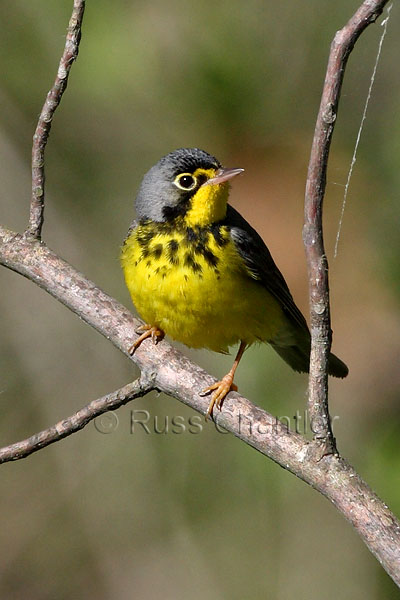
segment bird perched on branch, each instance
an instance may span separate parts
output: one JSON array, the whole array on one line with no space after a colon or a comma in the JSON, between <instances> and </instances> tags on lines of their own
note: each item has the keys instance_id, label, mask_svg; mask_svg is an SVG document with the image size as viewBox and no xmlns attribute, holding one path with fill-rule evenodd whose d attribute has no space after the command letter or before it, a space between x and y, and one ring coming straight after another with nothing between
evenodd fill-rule
<instances>
[{"instance_id":1,"label":"bird perched on branch","mask_svg":"<svg viewBox=\"0 0 400 600\"><path fill-rule=\"evenodd\" d=\"M142 333L129 350L131 354L149 336L156 343L166 334L192 348L205 348L224 353L234 344L241 343L232 368L222 379L202 392L212 394L206 416L212 415L214 406L218 408L229 391L237 389L233 382L235 371L246 347L256 342L267 342L295 371L309 372L310 334L306 321L293 299L285 280L260 236L228 202L230 180L242 173L243 169L224 169L216 158L202 150L182 148L168 154L149 170L143 179L136 200L136 218L129 230L122 249L121 261L126 283L137 311L145 323L141 328ZM329 356L329 374L342 378L348 374L348 367L334 355Z\"/></svg>"}]
</instances>

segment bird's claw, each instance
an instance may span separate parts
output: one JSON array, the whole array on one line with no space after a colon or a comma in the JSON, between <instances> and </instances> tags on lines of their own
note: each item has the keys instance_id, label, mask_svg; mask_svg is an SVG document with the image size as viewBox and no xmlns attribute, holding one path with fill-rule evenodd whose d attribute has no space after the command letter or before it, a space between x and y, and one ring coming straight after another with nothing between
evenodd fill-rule
<instances>
[{"instance_id":1,"label":"bird's claw","mask_svg":"<svg viewBox=\"0 0 400 600\"><path fill-rule=\"evenodd\" d=\"M238 391L238 387L233 383L233 377L229 374L222 378L222 380L215 383L205 389L201 393L201 395L205 395L214 390L207 411L205 418L206 422L212 414L214 406L220 410L221 410L222 403L226 396L230 391Z\"/></svg>"},{"instance_id":2,"label":"bird's claw","mask_svg":"<svg viewBox=\"0 0 400 600\"><path fill-rule=\"evenodd\" d=\"M165 337L165 332L155 326L152 326L147 324L143 324L135 329L136 333L140 333L143 332L131 346L128 350L129 355L133 355L136 350L143 341L151 336L154 346Z\"/></svg>"}]
</instances>

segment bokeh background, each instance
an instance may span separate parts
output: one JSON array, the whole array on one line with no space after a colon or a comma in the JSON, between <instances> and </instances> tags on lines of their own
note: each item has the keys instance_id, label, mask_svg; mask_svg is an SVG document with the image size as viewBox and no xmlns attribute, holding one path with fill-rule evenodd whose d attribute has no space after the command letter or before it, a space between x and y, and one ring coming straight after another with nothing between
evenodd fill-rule
<instances>
[{"instance_id":1,"label":"bokeh background","mask_svg":"<svg viewBox=\"0 0 400 600\"><path fill-rule=\"evenodd\" d=\"M306 3L265 0L180 1L98 0L87 3L80 54L54 122L46 154L47 192L44 239L57 252L126 306L131 306L118 263L119 248L133 214L133 199L142 175L162 155L180 146L198 146L218 156L224 165L245 167L245 175L234 182L231 201L264 236L301 309L307 314L307 279L301 236L304 187L308 158L330 41L358 6L360 0L310 0ZM152 394L77 434L22 461L1 466L0 591L1 598L192 599L258 598L279 599L349 598L367 600L398 597L398 591L352 529L326 500L287 472L232 437L217 432L211 423L198 429L188 427L193 412L169 398ZM329 261L335 351L351 366L347 381L331 381L331 408L340 450L396 513L400 515L399 366L400 139L399 6L394 6L351 184L337 258L332 256L347 174L382 30L379 23L366 30L350 58L331 155L325 207L325 237ZM36 286L4 268L0 272L0 392L2 445L22 439L70 414L94 398L116 389L138 376L131 364L109 343ZM26 227L29 203L31 139L44 98L54 79L73 0L3 0L0 6L1 38L0 126L1 178L0 222L20 232ZM292 372L267 346L249 349L236 377L242 393L278 416L303 415L308 378ZM193 358L215 375L223 375L233 358L184 349ZM174 434L170 418L182 415L186 431ZM137 424L131 432L131 420L146 417L148 411L150 434Z\"/></svg>"}]
</instances>

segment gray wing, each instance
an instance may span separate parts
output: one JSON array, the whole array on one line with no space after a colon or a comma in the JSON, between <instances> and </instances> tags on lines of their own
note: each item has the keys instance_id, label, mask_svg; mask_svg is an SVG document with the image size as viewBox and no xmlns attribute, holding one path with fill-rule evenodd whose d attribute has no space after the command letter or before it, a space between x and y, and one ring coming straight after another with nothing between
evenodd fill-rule
<instances>
[{"instance_id":1,"label":"gray wing","mask_svg":"<svg viewBox=\"0 0 400 600\"><path fill-rule=\"evenodd\" d=\"M295 303L284 278L275 263L266 245L260 236L234 208L228 205L227 215L223 223L230 228L231 237L239 254L244 262L249 275L255 280L260 282L268 292L272 294L279 302L287 316L301 328L309 332L307 322Z\"/></svg>"}]
</instances>

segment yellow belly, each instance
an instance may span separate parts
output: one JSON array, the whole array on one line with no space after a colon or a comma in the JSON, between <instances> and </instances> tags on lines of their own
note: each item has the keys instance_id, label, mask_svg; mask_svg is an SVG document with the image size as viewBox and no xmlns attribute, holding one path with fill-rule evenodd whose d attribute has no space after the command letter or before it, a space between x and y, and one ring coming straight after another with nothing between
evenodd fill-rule
<instances>
[{"instance_id":1,"label":"yellow belly","mask_svg":"<svg viewBox=\"0 0 400 600\"><path fill-rule=\"evenodd\" d=\"M216 264L210 264L210 259L199 253L192 253L187 241L182 234L174 233L175 253L170 253L171 234L156 234L149 240L144 251L134 231L124 245L121 257L126 283L137 311L146 323L157 326L172 338L194 348L208 348L215 351L226 352L229 347L241 340L249 344L259 341L267 341L274 337L283 324L284 319L281 307L262 285L252 279L246 271L242 261L231 241L227 241L221 248L210 234L207 240L207 247L214 257Z\"/></svg>"}]
</instances>

